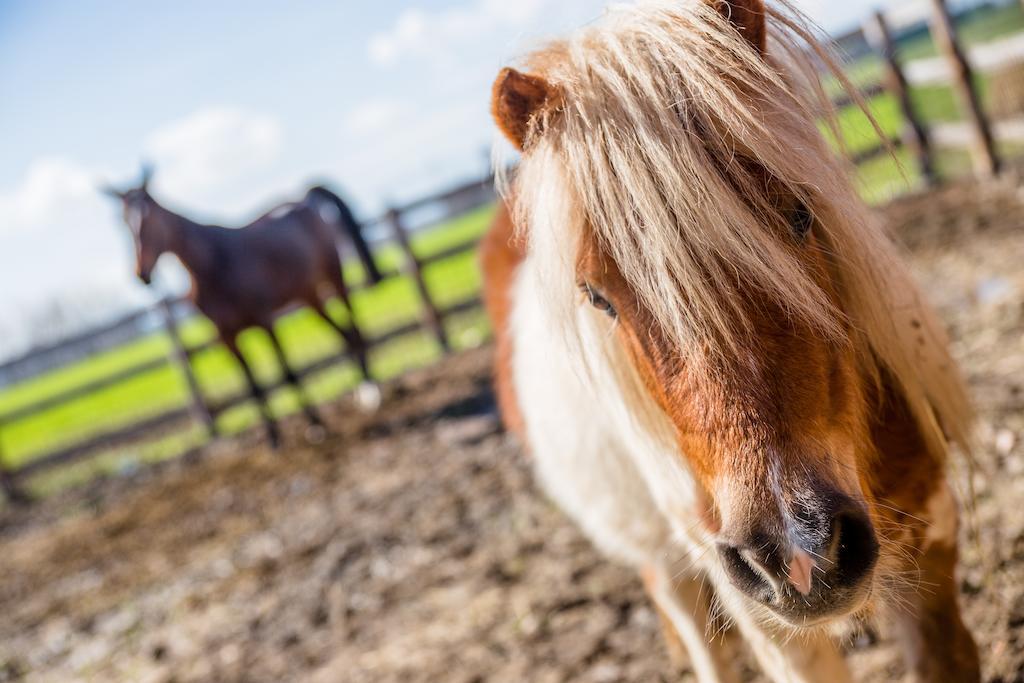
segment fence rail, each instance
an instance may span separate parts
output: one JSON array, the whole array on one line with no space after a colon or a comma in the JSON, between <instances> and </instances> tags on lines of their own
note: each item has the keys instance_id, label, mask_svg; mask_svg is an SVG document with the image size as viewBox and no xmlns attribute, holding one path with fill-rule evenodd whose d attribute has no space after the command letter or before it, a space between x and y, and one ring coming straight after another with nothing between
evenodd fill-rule
<instances>
[{"instance_id":1,"label":"fence rail","mask_svg":"<svg viewBox=\"0 0 1024 683\"><path fill-rule=\"evenodd\" d=\"M981 73L992 72L1024 60L1024 34L1019 34L970 48L965 51L966 57L975 71ZM906 65L906 76L912 85L931 85L947 83L953 76L947 58L943 56L916 59Z\"/></svg>"},{"instance_id":2,"label":"fence rail","mask_svg":"<svg viewBox=\"0 0 1024 683\"><path fill-rule=\"evenodd\" d=\"M853 155L853 162L861 163L884 154L889 147L909 149L925 182L931 184L938 180L934 164L934 147L968 148L977 174L987 176L997 173L1001 165L997 142L1024 142L1024 116L1009 120L992 122L984 110L976 80L977 75L992 73L1024 62L1024 33L965 49L958 38L954 21L944 0L927 0L912 7L907 3L899 8L902 12L901 22L907 23L907 9L922 15L940 55L903 62L886 12L877 11L862 25L861 34L873 52L883 59L883 80L863 87L860 94L866 100L883 93L891 93L896 99L905 124L898 137ZM911 86L950 85L953 91L964 119L960 122L931 124L923 120L910 97ZM849 105L851 99L843 94L832 103L838 108Z\"/></svg>"},{"instance_id":3,"label":"fence rail","mask_svg":"<svg viewBox=\"0 0 1024 683\"><path fill-rule=\"evenodd\" d=\"M967 147L971 152L978 174L997 173L1000 162L995 143L999 140L1024 140L1024 118L991 122L982 109L974 76L1024 61L1024 34L963 50L943 0L929 0L920 4L929 9L929 29L941 55L904 63L885 12L876 12L863 24L862 35L868 48L883 59L883 79L863 86L858 95L866 101L890 92L896 99L905 125L896 137L850 155L855 163L863 163L901 147L911 153L926 183L936 182L934 147ZM177 297L125 315L107 325L34 350L0 366L0 377L21 380L102 351L109 351L158 330L166 333L171 343L169 355L145 359L130 366L0 414L0 438L7 426L171 365L183 374L188 393L186 404L67 444L50 452L35 454L21 467L5 469L0 439L0 489L12 500L24 500L23 484L27 478L127 443L135 442L189 420L203 425L210 436L216 435L218 415L249 400L249 394L230 395L213 402L204 396L192 366L195 358L220 343L215 338L189 347L182 338L179 325L198 314L187 300ZM409 217L432 207L438 208L433 219L420 225L422 230L494 200L492 176L396 207L364 224L373 232L387 236L381 241L396 245L403 255L401 267L383 272L384 279L410 277L420 300L421 317L367 340L371 348L422 331L430 332L444 352L451 348L444 322L451 317L474 309L481 305L478 296L439 308L425 282L423 269L473 250L477 242L471 239L429 255L417 254L412 247L408 225ZM915 109L910 87L937 83L949 84L957 95L965 120L957 123L928 124ZM317 360L296 372L304 379L351 359L344 350ZM854 104L854 98L842 93L832 101L837 110ZM265 388L271 393L283 387L282 379ZM358 291L371 285L359 282L351 288ZM858 35L851 34L840 39L845 42Z\"/></svg>"},{"instance_id":4,"label":"fence rail","mask_svg":"<svg viewBox=\"0 0 1024 683\"><path fill-rule=\"evenodd\" d=\"M34 367L39 373L101 351L108 351L160 330L170 339L170 354L146 359L105 375L82 383L67 390L0 413L0 437L7 426L166 367L176 367L184 377L189 397L185 404L71 442L52 451L33 454L23 466L6 469L0 449L0 489L12 500L26 500L22 484L30 477L145 438L171 426L192 421L203 425L211 437L217 434L216 417L252 399L247 391L214 400L205 397L192 365L195 358L220 344L215 338L190 346L182 338L179 326L199 315L186 297L164 299L149 307L131 312L106 325L23 355L6 365L16 368L15 376L24 376ZM412 281L421 300L422 317L366 339L370 349L426 329L431 331L445 353L451 348L444 329L445 320L480 307L477 295L444 307L437 306L424 278L424 269L472 251L478 242L473 238L429 254L416 254L403 216L434 205L442 207L436 218L419 227L424 231L459 214L494 201L493 177L486 177L390 210L381 217L367 221L366 226L391 226L390 238L376 241L374 248L393 243L402 252L404 265L399 269L384 269L382 281L406 276ZM346 350L316 360L295 372L302 380L352 359ZM269 394L287 386L282 377L263 388ZM352 285L353 292L368 289L373 285L361 281ZM297 306L280 311L279 318L296 310Z\"/></svg>"}]
</instances>

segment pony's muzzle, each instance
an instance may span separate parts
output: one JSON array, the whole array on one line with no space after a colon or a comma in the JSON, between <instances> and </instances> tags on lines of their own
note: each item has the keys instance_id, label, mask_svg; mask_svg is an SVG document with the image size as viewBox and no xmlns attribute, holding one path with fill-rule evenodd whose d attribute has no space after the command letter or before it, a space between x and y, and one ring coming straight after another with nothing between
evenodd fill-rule
<instances>
[{"instance_id":1,"label":"pony's muzzle","mask_svg":"<svg viewBox=\"0 0 1024 683\"><path fill-rule=\"evenodd\" d=\"M865 593L878 558L879 545L870 519L861 506L842 494L835 494L828 506L830 512L819 511L812 515L794 515L787 531L771 531L758 527L740 536L740 542L718 544L718 554L730 582L746 596L767 607L792 625L803 626L848 613L857 607Z\"/></svg>"}]
</instances>

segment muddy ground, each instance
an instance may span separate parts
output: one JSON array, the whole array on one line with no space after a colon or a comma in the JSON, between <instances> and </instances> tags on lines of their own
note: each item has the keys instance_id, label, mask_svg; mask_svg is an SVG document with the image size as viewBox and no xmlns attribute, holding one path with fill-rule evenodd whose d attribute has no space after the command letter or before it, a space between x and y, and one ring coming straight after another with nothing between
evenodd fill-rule
<instances>
[{"instance_id":1,"label":"muddy ground","mask_svg":"<svg viewBox=\"0 0 1024 683\"><path fill-rule=\"evenodd\" d=\"M657 621L634 575L601 559L557 510L537 492L518 446L496 428L488 379L489 350L485 347L385 386L385 406L374 416L359 415L345 399L328 408L334 434L312 445L298 420L289 423L286 450L273 454L257 437L216 445L200 456L100 482L46 500L27 511L6 510L0 522L0 681L397 681L508 682L693 680L689 672L673 669L660 641ZM962 184L890 205L883 212L912 252L912 264L948 322L980 408L982 451L975 479L977 540L965 539L961 587L966 616L981 645L988 681L1024 681L1024 189L1010 181L999 185ZM892 643L885 634L856 638L848 647L859 681L898 681L902 672ZM748 680L760 680L744 662Z\"/></svg>"}]
</instances>

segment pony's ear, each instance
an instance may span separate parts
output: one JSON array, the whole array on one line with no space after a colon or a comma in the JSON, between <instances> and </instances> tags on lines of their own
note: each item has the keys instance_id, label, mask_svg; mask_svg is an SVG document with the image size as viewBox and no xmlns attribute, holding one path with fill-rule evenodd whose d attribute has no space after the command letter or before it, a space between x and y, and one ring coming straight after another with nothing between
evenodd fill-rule
<instances>
[{"instance_id":1,"label":"pony's ear","mask_svg":"<svg viewBox=\"0 0 1024 683\"><path fill-rule=\"evenodd\" d=\"M762 56L766 53L767 42L766 9L764 0L706 0L712 6L719 11Z\"/></svg>"},{"instance_id":2,"label":"pony's ear","mask_svg":"<svg viewBox=\"0 0 1024 683\"><path fill-rule=\"evenodd\" d=\"M525 148L532 119L554 98L555 88L542 78L531 74L524 74L512 68L506 67L498 75L493 86L492 95L492 115L497 125L504 135L521 151Z\"/></svg>"}]
</instances>

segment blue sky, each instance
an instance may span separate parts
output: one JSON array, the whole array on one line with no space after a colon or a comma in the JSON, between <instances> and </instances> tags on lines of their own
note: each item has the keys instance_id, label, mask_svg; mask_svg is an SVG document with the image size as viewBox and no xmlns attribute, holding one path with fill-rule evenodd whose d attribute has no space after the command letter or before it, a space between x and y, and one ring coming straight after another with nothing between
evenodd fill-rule
<instances>
[{"instance_id":1,"label":"blue sky","mask_svg":"<svg viewBox=\"0 0 1024 683\"><path fill-rule=\"evenodd\" d=\"M327 178L345 191L365 216L389 202L409 198L482 172L493 135L487 112L489 83L498 69L545 36L559 33L598 16L606 0L418 0L413 2L304 0L300 2L181 0L177 2L77 0L0 0L0 285L0 353L25 343L18 327L56 299L91 316L153 296L132 279L131 249L114 207L95 192L97 182L134 180L141 158L156 162L155 194L194 217L237 224L274 201L296 195L313 178ZM868 13L873 1L800 0L796 3L829 30L843 29ZM180 273L162 261L157 283L171 290L180 286Z\"/></svg>"}]
</instances>

